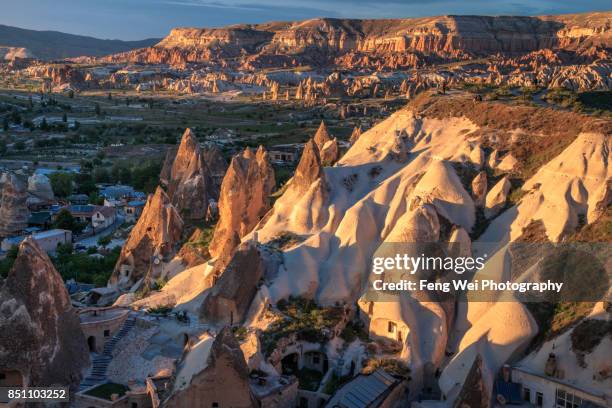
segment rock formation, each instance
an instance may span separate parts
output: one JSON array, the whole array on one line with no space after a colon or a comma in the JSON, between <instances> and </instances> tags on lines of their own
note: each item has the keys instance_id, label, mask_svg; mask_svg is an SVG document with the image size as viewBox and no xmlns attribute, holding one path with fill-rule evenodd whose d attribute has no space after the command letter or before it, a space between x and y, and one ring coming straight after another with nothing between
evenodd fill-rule
<instances>
[{"instance_id":1,"label":"rock formation","mask_svg":"<svg viewBox=\"0 0 612 408\"><path fill-rule=\"evenodd\" d=\"M330 141L326 142L320 152L321 157L321 161L324 166L331 166L337 162L340 157L339 145L337 140L338 139L334 138Z\"/></svg>"},{"instance_id":2,"label":"rock formation","mask_svg":"<svg viewBox=\"0 0 612 408\"><path fill-rule=\"evenodd\" d=\"M608 13L590 13L584 14L532 17L520 16L446 16L406 19L378 20L336 19L322 18L294 22L242 25L211 29L183 28L173 29L169 35L155 46L106 57L104 61L125 61L151 63L164 63L183 66L187 63L215 62L250 69L272 66L294 66L308 63L318 66L329 65L331 59L336 67L353 68L411 68L423 61L423 55L447 58L471 55L493 55L504 52L526 53L543 49L579 49L606 42L610 31ZM333 78L326 81L330 89L334 83ZM322 51L334 58L321 58Z\"/></svg>"},{"instance_id":3,"label":"rock formation","mask_svg":"<svg viewBox=\"0 0 612 408\"><path fill-rule=\"evenodd\" d=\"M357 140L358 140L361 135L362 131L361 127L355 127L353 130L349 141L352 146Z\"/></svg>"},{"instance_id":4,"label":"rock formation","mask_svg":"<svg viewBox=\"0 0 612 408\"><path fill-rule=\"evenodd\" d=\"M264 276L264 264L257 246L250 243L245 243L237 248L228 264L208 294L202 305L200 312L200 317L204 322L220 326L239 324L244 321L250 305L257 291L258 285Z\"/></svg>"},{"instance_id":5,"label":"rock formation","mask_svg":"<svg viewBox=\"0 0 612 408\"><path fill-rule=\"evenodd\" d=\"M482 207L484 206L487 193L487 173L484 171L480 171L472 181L471 185L472 189L472 195L476 206Z\"/></svg>"},{"instance_id":6,"label":"rock formation","mask_svg":"<svg viewBox=\"0 0 612 408\"><path fill-rule=\"evenodd\" d=\"M483 378L483 372L486 368L483 365L482 357L478 354L472 365L459 394L455 402L455 406L459 408L486 408L490 407L491 392Z\"/></svg>"},{"instance_id":7,"label":"rock formation","mask_svg":"<svg viewBox=\"0 0 612 408\"><path fill-rule=\"evenodd\" d=\"M317 144L311 138L305 145L300 160L290 184L290 188L300 194L305 193L310 187L313 182L320 179L324 179L325 176Z\"/></svg>"},{"instance_id":8,"label":"rock formation","mask_svg":"<svg viewBox=\"0 0 612 408\"><path fill-rule=\"evenodd\" d=\"M0 373L5 375L4 384L19 386L41 387L54 385L69 386L74 390L78 387L84 368L89 364L89 354L78 316L73 308L62 278L55 269L48 256L36 243L33 239L29 238L21 243L15 262L0 290Z\"/></svg>"},{"instance_id":9,"label":"rock formation","mask_svg":"<svg viewBox=\"0 0 612 408\"><path fill-rule=\"evenodd\" d=\"M25 183L15 174L6 172L1 176L0 185L1 190L0 207L0 237L5 237L14 235L24 230L27 226L29 214L27 207L27 188Z\"/></svg>"},{"instance_id":10,"label":"rock formation","mask_svg":"<svg viewBox=\"0 0 612 408\"><path fill-rule=\"evenodd\" d=\"M195 361L192 365L203 367L201 371L189 375L190 382L186 384L175 384L175 390L168 399L163 402L163 407L176 408L195 406L210 407L255 408L257 404L251 393L249 385L249 371L243 353L230 328L226 327L216 336L208 352L205 356L206 360L204 363ZM199 357L186 354L185 361ZM179 370L178 376L183 375ZM211 340L206 338L205 343ZM193 354L198 354L196 349Z\"/></svg>"},{"instance_id":11,"label":"rock formation","mask_svg":"<svg viewBox=\"0 0 612 408\"><path fill-rule=\"evenodd\" d=\"M338 143L336 138L332 138L329 133L324 121L321 121L319 128L315 134L313 139L317 146L321 160L324 166L329 166L334 164L339 158L339 148Z\"/></svg>"},{"instance_id":12,"label":"rock formation","mask_svg":"<svg viewBox=\"0 0 612 408\"><path fill-rule=\"evenodd\" d=\"M485 218L491 218L497 215L505 205L511 186L510 182L508 177L503 177L498 183L493 186L486 196L485 207Z\"/></svg>"},{"instance_id":13,"label":"rock formation","mask_svg":"<svg viewBox=\"0 0 612 408\"><path fill-rule=\"evenodd\" d=\"M271 207L270 195L273 191L275 186L274 170L271 165L266 151L261 146L255 154L249 149L233 157L222 183L219 201L219 221L215 229L214 235L208 250L214 258L225 251L225 247L235 233L240 239L250 232Z\"/></svg>"},{"instance_id":14,"label":"rock formation","mask_svg":"<svg viewBox=\"0 0 612 408\"><path fill-rule=\"evenodd\" d=\"M124 245L110 280L112 284L125 287L134 283L145 277L152 279L158 278L163 268L163 262L167 262L174 254L183 230L183 221L176 208L172 205L168 196L159 186L154 194L149 196L143 212Z\"/></svg>"},{"instance_id":15,"label":"rock formation","mask_svg":"<svg viewBox=\"0 0 612 408\"><path fill-rule=\"evenodd\" d=\"M211 181L207 166L204 162L202 153L195 136L191 129L187 129L184 133L182 139L171 166L167 167L170 161L166 160L166 165L163 172L162 177L167 179L167 191L172 203L179 212L185 221L200 221L204 219L207 213L208 207L208 196Z\"/></svg>"},{"instance_id":16,"label":"rock formation","mask_svg":"<svg viewBox=\"0 0 612 408\"><path fill-rule=\"evenodd\" d=\"M320 152L322 150L326 143L331 142L332 138L329 133L324 121L321 121L320 125L315 134L313 139L317 146Z\"/></svg>"},{"instance_id":17,"label":"rock formation","mask_svg":"<svg viewBox=\"0 0 612 408\"><path fill-rule=\"evenodd\" d=\"M222 182L228 167L228 165L220 149L215 144L212 147L204 149L202 153L204 162L208 169L212 182L209 189L209 197L217 201L218 201Z\"/></svg>"},{"instance_id":18,"label":"rock formation","mask_svg":"<svg viewBox=\"0 0 612 408\"><path fill-rule=\"evenodd\" d=\"M49 178L42 174L34 174L28 178L28 185L27 190L30 197L28 199L28 204L31 202L51 202L55 199L51 184Z\"/></svg>"}]
</instances>

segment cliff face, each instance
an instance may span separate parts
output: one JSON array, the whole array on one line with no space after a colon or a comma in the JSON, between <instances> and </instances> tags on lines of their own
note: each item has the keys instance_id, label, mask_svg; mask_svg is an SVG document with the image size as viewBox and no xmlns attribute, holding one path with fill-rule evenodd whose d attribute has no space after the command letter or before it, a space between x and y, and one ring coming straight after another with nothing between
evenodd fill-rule
<instances>
[{"instance_id":1,"label":"cliff face","mask_svg":"<svg viewBox=\"0 0 612 408\"><path fill-rule=\"evenodd\" d=\"M1 195L0 202L0 237L4 237L14 235L26 228L29 214L27 207L27 188L25 182L20 180L18 176L12 173L4 173L0 180Z\"/></svg>"},{"instance_id":2,"label":"cliff face","mask_svg":"<svg viewBox=\"0 0 612 408\"><path fill-rule=\"evenodd\" d=\"M121 253L111 277L111 283L126 287L134 283L145 276L154 279L161 275L163 262L168 260L174 254L176 245L180 240L183 229L183 221L176 208L172 205L168 196L159 186L155 193L149 197L142 214L123 247Z\"/></svg>"},{"instance_id":3,"label":"cliff face","mask_svg":"<svg viewBox=\"0 0 612 408\"><path fill-rule=\"evenodd\" d=\"M309 63L326 64L339 55L361 53L375 55L411 52L456 57L468 54L477 55L528 52L545 48L571 48L609 44L611 35L610 14L603 13L532 17L520 16L445 16L409 19L365 20L321 18L295 22L273 23L212 29L178 28L154 47L124 54L118 58L144 62L158 62L175 63L198 62L228 58L243 57L242 62L254 66L282 62L291 64L305 58Z\"/></svg>"},{"instance_id":4,"label":"cliff face","mask_svg":"<svg viewBox=\"0 0 612 408\"><path fill-rule=\"evenodd\" d=\"M58 385L69 385L74 388L78 386L83 368L89 364L89 356L85 338L81 330L79 319L72 306L62 278L56 270L45 252L31 239L27 239L20 245L18 256L0 292L0 358L0 369L14 385L45 386Z\"/></svg>"},{"instance_id":5,"label":"cliff face","mask_svg":"<svg viewBox=\"0 0 612 408\"><path fill-rule=\"evenodd\" d=\"M274 170L271 165L266 151L261 147L254 154L249 148L233 158L222 183L219 201L219 221L215 230L213 238L209 247L209 251L214 258L228 250L227 246L235 241L234 236L241 238L251 231L259 221L271 207L270 196L275 186Z\"/></svg>"},{"instance_id":6,"label":"cliff face","mask_svg":"<svg viewBox=\"0 0 612 408\"><path fill-rule=\"evenodd\" d=\"M200 312L200 317L205 321L212 324L229 325L239 324L244 321L250 305L257 291L257 285L264 276L264 264L258 249L253 245L243 244L236 251L226 267L221 271L221 275L203 303Z\"/></svg>"}]
</instances>

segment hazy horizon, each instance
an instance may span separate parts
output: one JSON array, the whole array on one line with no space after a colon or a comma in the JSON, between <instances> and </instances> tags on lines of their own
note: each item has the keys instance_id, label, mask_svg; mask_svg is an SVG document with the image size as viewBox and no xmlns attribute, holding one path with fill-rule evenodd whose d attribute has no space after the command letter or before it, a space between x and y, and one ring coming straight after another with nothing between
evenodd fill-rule
<instances>
[{"instance_id":1,"label":"hazy horizon","mask_svg":"<svg viewBox=\"0 0 612 408\"><path fill-rule=\"evenodd\" d=\"M301 1L289 0L140 0L103 0L96 2L80 0L58 0L51 2L44 0L23 0L17 3L3 5L3 12L0 16L0 24L28 29L44 31L48 30L107 39L136 40L165 37L173 27L183 26L204 27L215 27L243 23L260 23L269 21L298 20L319 17L342 18L409 18L450 14L505 15L533 15L574 13L609 10L609 2L602 0L589 0L578 3L560 3L550 0L507 0L496 2L485 0L467 0L463 1L441 0L420 1L410 0L382 0L375 2L368 0L305 0Z\"/></svg>"}]
</instances>

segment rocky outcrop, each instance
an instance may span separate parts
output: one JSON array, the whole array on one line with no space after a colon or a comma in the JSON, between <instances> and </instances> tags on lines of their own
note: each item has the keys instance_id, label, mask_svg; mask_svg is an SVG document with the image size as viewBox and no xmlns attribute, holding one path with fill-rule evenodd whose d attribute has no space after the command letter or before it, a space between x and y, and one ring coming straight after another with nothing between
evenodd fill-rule
<instances>
[{"instance_id":1,"label":"rocky outcrop","mask_svg":"<svg viewBox=\"0 0 612 408\"><path fill-rule=\"evenodd\" d=\"M261 146L255 154L249 149L233 157L222 183L219 201L219 221L215 229L214 236L208 249L214 258L228 249L226 247L235 233L240 239L251 231L271 207L270 195L273 191L275 186L274 170L271 165L266 151Z\"/></svg>"},{"instance_id":2,"label":"rocky outcrop","mask_svg":"<svg viewBox=\"0 0 612 408\"><path fill-rule=\"evenodd\" d=\"M471 185L472 191L472 195L475 205L480 207L484 206L487 193L487 173L484 171L480 171L472 181Z\"/></svg>"},{"instance_id":3,"label":"rocky outcrop","mask_svg":"<svg viewBox=\"0 0 612 408\"><path fill-rule=\"evenodd\" d=\"M110 280L111 284L126 287L146 277L150 280L159 277L162 272L163 262L167 262L174 254L183 230L183 220L165 192L159 186L154 194L149 196L143 212L124 245Z\"/></svg>"},{"instance_id":4,"label":"rocky outcrop","mask_svg":"<svg viewBox=\"0 0 612 408\"><path fill-rule=\"evenodd\" d=\"M208 210L208 196L211 182L209 173L195 135L190 129L186 129L171 166L169 166L169 160L166 160L162 177L167 179L167 191L172 203L185 221L200 221L205 218Z\"/></svg>"},{"instance_id":5,"label":"rocky outcrop","mask_svg":"<svg viewBox=\"0 0 612 408\"><path fill-rule=\"evenodd\" d=\"M30 59L35 57L31 51L26 48L20 47L10 47L0 46L0 60L11 61L17 59Z\"/></svg>"},{"instance_id":6,"label":"rocky outcrop","mask_svg":"<svg viewBox=\"0 0 612 408\"><path fill-rule=\"evenodd\" d=\"M310 188L311 184L317 180L326 178L325 177L318 148L316 143L311 138L305 145L300 160L290 184L291 188L299 193L305 193Z\"/></svg>"},{"instance_id":7,"label":"rocky outcrop","mask_svg":"<svg viewBox=\"0 0 612 408\"><path fill-rule=\"evenodd\" d=\"M163 406L169 408L178 408L194 406L211 407L255 408L257 405L251 393L249 385L249 371L242 351L230 328L226 327L216 336L207 354L205 363L193 362L196 367L203 366L202 370L192 375L189 384L175 384L175 390L168 399L163 402ZM188 354L184 357L186 361L199 356L192 356ZM199 354L196 349L193 354Z\"/></svg>"},{"instance_id":8,"label":"rocky outcrop","mask_svg":"<svg viewBox=\"0 0 612 408\"><path fill-rule=\"evenodd\" d=\"M212 182L209 189L209 197L217 201L218 201L222 182L228 167L228 165L220 149L215 144L211 147L203 149L203 159L209 171Z\"/></svg>"},{"instance_id":9,"label":"rocky outcrop","mask_svg":"<svg viewBox=\"0 0 612 408\"><path fill-rule=\"evenodd\" d=\"M326 143L330 142L332 141L332 137L330 135L326 125L324 121L321 121L320 125L315 134L313 139L317 146L320 152L322 150Z\"/></svg>"},{"instance_id":10,"label":"rocky outcrop","mask_svg":"<svg viewBox=\"0 0 612 408\"><path fill-rule=\"evenodd\" d=\"M55 197L49 178L42 174L34 174L28 178L28 185L27 189L29 195L41 201L53 201Z\"/></svg>"},{"instance_id":11,"label":"rocky outcrop","mask_svg":"<svg viewBox=\"0 0 612 408\"><path fill-rule=\"evenodd\" d=\"M502 209L506 203L511 186L511 184L508 177L504 177L496 184L491 189L486 196L485 209L485 218L492 218L498 214Z\"/></svg>"},{"instance_id":12,"label":"rocky outcrop","mask_svg":"<svg viewBox=\"0 0 612 408\"><path fill-rule=\"evenodd\" d=\"M486 382L483 378L483 372L484 370L482 357L478 354L474 361L461 390L455 402L454 406L458 408L487 408L491 406L490 402L491 392L488 388Z\"/></svg>"},{"instance_id":13,"label":"rocky outcrop","mask_svg":"<svg viewBox=\"0 0 612 408\"><path fill-rule=\"evenodd\" d=\"M244 321L250 305L257 291L258 285L264 276L264 264L257 246L250 243L244 243L236 250L228 264L203 302L200 313L200 317L204 322L215 325L230 325L239 324Z\"/></svg>"},{"instance_id":14,"label":"rocky outcrop","mask_svg":"<svg viewBox=\"0 0 612 408\"><path fill-rule=\"evenodd\" d=\"M29 214L27 207L27 190L25 182L20 179L16 174L7 172L2 175L0 179L1 196L0 201L0 237L5 237L14 235L24 230L27 226Z\"/></svg>"},{"instance_id":15,"label":"rocky outcrop","mask_svg":"<svg viewBox=\"0 0 612 408\"><path fill-rule=\"evenodd\" d=\"M324 121L321 121L320 125L318 129L313 138L314 141L318 149L322 164L325 166L329 166L334 164L339 158L339 146L336 138L332 138L326 126Z\"/></svg>"},{"instance_id":16,"label":"rocky outcrop","mask_svg":"<svg viewBox=\"0 0 612 408\"><path fill-rule=\"evenodd\" d=\"M321 151L321 161L324 166L331 166L335 164L340 157L340 153L339 146L338 142L336 138L335 138L330 141L326 142Z\"/></svg>"},{"instance_id":17,"label":"rocky outcrop","mask_svg":"<svg viewBox=\"0 0 612 408\"><path fill-rule=\"evenodd\" d=\"M352 132L349 141L352 146L357 140L358 140L361 135L362 131L361 127L355 127Z\"/></svg>"},{"instance_id":18,"label":"rocky outcrop","mask_svg":"<svg viewBox=\"0 0 612 408\"><path fill-rule=\"evenodd\" d=\"M56 385L78 387L83 370L89 363L89 355L86 341L80 326L79 318L73 308L62 278L56 270L48 256L36 243L33 239L28 238L20 245L18 255L0 291L0 371L5 377L3 384L40 387Z\"/></svg>"}]
</instances>

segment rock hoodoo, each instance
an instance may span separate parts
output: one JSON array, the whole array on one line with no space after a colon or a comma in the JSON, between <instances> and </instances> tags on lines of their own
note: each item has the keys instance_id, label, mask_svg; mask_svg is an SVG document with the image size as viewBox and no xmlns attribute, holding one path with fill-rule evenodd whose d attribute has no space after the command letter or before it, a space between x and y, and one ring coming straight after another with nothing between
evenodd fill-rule
<instances>
[{"instance_id":1,"label":"rock hoodoo","mask_svg":"<svg viewBox=\"0 0 612 408\"><path fill-rule=\"evenodd\" d=\"M249 148L234 157L223 180L219 201L219 221L216 227L209 249L210 254L215 257L224 252L224 248L235 233L240 239L251 231L271 207L270 195L275 187L274 171L271 165L266 151L261 146L254 154Z\"/></svg>"},{"instance_id":2,"label":"rock hoodoo","mask_svg":"<svg viewBox=\"0 0 612 408\"><path fill-rule=\"evenodd\" d=\"M0 237L12 236L24 230L27 226L29 213L27 207L27 190L26 185L17 175L7 172L2 175L0 182L0 187L2 191L0 201Z\"/></svg>"},{"instance_id":3,"label":"rock hoodoo","mask_svg":"<svg viewBox=\"0 0 612 408\"><path fill-rule=\"evenodd\" d=\"M163 262L168 261L175 252L175 248L181 237L183 229L183 221L176 208L172 205L168 196L159 186L154 194L149 197L142 214L123 247L121 253L111 277L111 283L122 286L130 285L145 277L156 278L162 273Z\"/></svg>"},{"instance_id":4,"label":"rock hoodoo","mask_svg":"<svg viewBox=\"0 0 612 408\"><path fill-rule=\"evenodd\" d=\"M42 174L34 174L28 178L28 185L27 189L29 194L34 197L42 201L50 201L54 200L54 194L49 178Z\"/></svg>"},{"instance_id":5,"label":"rock hoodoo","mask_svg":"<svg viewBox=\"0 0 612 408\"><path fill-rule=\"evenodd\" d=\"M329 133L324 121L321 121L320 125L316 133L315 134L313 139L320 151L323 148L326 143L331 141L333 139L332 138Z\"/></svg>"},{"instance_id":6,"label":"rock hoodoo","mask_svg":"<svg viewBox=\"0 0 612 408\"><path fill-rule=\"evenodd\" d=\"M294 175L291 181L291 189L304 193L314 181L325 177L318 148L315 142L311 139L305 144L300 161L297 167Z\"/></svg>"},{"instance_id":7,"label":"rock hoodoo","mask_svg":"<svg viewBox=\"0 0 612 408\"><path fill-rule=\"evenodd\" d=\"M185 221L198 220L204 220L208 209L208 196L211 182L208 168L204 162L202 153L195 136L191 129L187 129L184 133L182 139L171 166L168 171L169 160L166 161L165 168L161 178L167 178L168 194L172 203L179 212Z\"/></svg>"},{"instance_id":8,"label":"rock hoodoo","mask_svg":"<svg viewBox=\"0 0 612 408\"><path fill-rule=\"evenodd\" d=\"M77 387L82 375L82 370L90 363L86 340L81 329L79 319L72 306L62 278L54 267L46 253L36 243L33 239L28 238L20 245L18 255L0 291L0 373L5 374L5 381L16 386L35 386L68 385L73 389Z\"/></svg>"}]
</instances>

